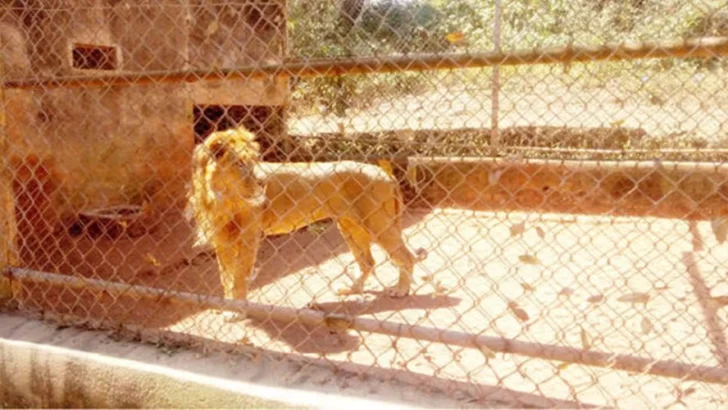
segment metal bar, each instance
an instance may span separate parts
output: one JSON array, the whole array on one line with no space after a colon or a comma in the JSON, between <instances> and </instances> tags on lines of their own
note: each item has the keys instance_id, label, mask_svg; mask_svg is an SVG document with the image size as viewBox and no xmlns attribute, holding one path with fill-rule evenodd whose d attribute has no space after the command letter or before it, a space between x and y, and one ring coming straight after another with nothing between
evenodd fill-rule
<instances>
[{"instance_id":1,"label":"metal bar","mask_svg":"<svg viewBox=\"0 0 728 410\"><path fill-rule=\"evenodd\" d=\"M640 160L573 160L530 158L514 159L499 157L448 157L444 156L434 157L414 157L408 157L409 166L424 165L436 163L463 164L489 164L495 166L505 166L515 163L525 165L552 166L558 166L576 169L616 170L633 169L654 169L658 166L667 171L698 171L728 174L728 163L722 162L700 162Z\"/></svg>"},{"instance_id":2,"label":"metal bar","mask_svg":"<svg viewBox=\"0 0 728 410\"><path fill-rule=\"evenodd\" d=\"M282 106L281 119L283 124L281 137L282 139L282 152L290 159L294 150L294 144L287 127L290 108L292 89L290 79L287 79L285 87L286 91L284 95L284 101ZM283 58L288 58L290 51L288 24L283 24L282 27L283 32L281 41L283 42L282 53ZM282 8L283 12L283 21L288 22L289 20L289 7L288 0L283 0L283 4Z\"/></svg>"},{"instance_id":3,"label":"metal bar","mask_svg":"<svg viewBox=\"0 0 728 410\"><path fill-rule=\"evenodd\" d=\"M728 149L724 148L664 148L660 147L650 148L638 148L620 149L598 148L558 147L550 147L519 145L504 145L499 148L503 151L530 151L554 153L597 154L626 154L626 155L643 153L662 154L678 153L693 154L728 154ZM343 142L359 141L375 143L381 143L382 139L370 135L374 133L352 133L343 138L338 134L326 132L303 136L295 136L299 139L317 139L329 141L345 141ZM410 146L427 145L429 142L411 141L407 141L406 145ZM470 147L472 144L462 143L454 143L448 145L452 147ZM388 156L376 156L377 159ZM391 143L395 146L399 141ZM382 131L382 135L389 131ZM392 131L396 134L398 131Z\"/></svg>"},{"instance_id":4,"label":"metal bar","mask_svg":"<svg viewBox=\"0 0 728 410\"><path fill-rule=\"evenodd\" d=\"M41 272L19 268L11 268L3 274L12 280L41 283L87 289L93 289L117 295L135 296L170 300L186 304L246 312L250 317L286 321L297 321L312 326L327 326L342 330L347 329L414 339L470 348L521 355L535 358L629 371L710 383L728 384L728 368L703 366L664 360L656 360L628 355L615 354L499 338L401 323L385 322L373 319L352 317L313 310L264 305L246 301L232 301L215 297L114 282Z\"/></svg>"},{"instance_id":5,"label":"metal bar","mask_svg":"<svg viewBox=\"0 0 728 410\"><path fill-rule=\"evenodd\" d=\"M15 199L13 189L13 178L9 166L10 148L7 134L6 121L6 111L5 88L0 86L0 272L16 264L17 260L16 240L17 236L17 223L15 213ZM11 300L14 293L14 289L11 283L0 276L0 306ZM4 58L0 55L0 79L4 79Z\"/></svg>"},{"instance_id":6,"label":"metal bar","mask_svg":"<svg viewBox=\"0 0 728 410\"><path fill-rule=\"evenodd\" d=\"M504 146L502 150L532 151L547 152L597 154L627 154L650 153L660 154L665 153L707 154L728 154L728 149L722 148L656 148L652 149L644 148L614 149L592 148L578 148L556 147L516 146Z\"/></svg>"},{"instance_id":7,"label":"metal bar","mask_svg":"<svg viewBox=\"0 0 728 410\"><path fill-rule=\"evenodd\" d=\"M500 68L498 64L493 67L491 82L491 141L490 141L492 149L497 150L500 146L499 123L499 102L500 80ZM494 7L494 30L493 34L494 48L494 52L501 53L501 0L495 0Z\"/></svg>"},{"instance_id":8,"label":"metal bar","mask_svg":"<svg viewBox=\"0 0 728 410\"><path fill-rule=\"evenodd\" d=\"M596 46L564 47L522 50L504 53L500 52L445 54L411 54L399 56L311 60L225 69L157 71L90 76L74 76L55 78L17 79L4 81L4 87L18 89L65 87L101 87L184 82L214 81L240 79L258 79L273 76L322 77L344 75L457 69L491 67L497 65L506 66L576 62L615 61L649 58L707 58L719 56L728 56L728 37L706 37L697 39L656 42L633 42Z\"/></svg>"}]
</instances>

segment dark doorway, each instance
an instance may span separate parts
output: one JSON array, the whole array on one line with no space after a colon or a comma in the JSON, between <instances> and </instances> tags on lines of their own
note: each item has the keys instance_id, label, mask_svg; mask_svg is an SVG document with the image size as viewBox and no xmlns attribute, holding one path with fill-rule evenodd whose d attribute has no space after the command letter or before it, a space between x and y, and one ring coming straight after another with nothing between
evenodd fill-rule
<instances>
[{"instance_id":1,"label":"dark doorway","mask_svg":"<svg viewBox=\"0 0 728 410\"><path fill-rule=\"evenodd\" d=\"M72 50L72 59L74 68L96 70L115 70L117 67L117 51L115 47L110 46L79 44L75 44Z\"/></svg>"},{"instance_id":2,"label":"dark doorway","mask_svg":"<svg viewBox=\"0 0 728 410\"><path fill-rule=\"evenodd\" d=\"M281 143L284 131L283 122L283 107L266 106L219 105L195 105L193 109L194 121L195 144L203 142L212 132L243 126L256 135L256 140L261 146L263 161L280 161L286 158Z\"/></svg>"}]
</instances>

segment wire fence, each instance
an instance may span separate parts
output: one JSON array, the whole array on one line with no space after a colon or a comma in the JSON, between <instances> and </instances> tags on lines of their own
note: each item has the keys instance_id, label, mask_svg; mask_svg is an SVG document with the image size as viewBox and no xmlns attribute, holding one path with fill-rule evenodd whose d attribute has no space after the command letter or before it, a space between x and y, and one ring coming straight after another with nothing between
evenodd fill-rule
<instances>
[{"instance_id":1,"label":"wire fence","mask_svg":"<svg viewBox=\"0 0 728 410\"><path fill-rule=\"evenodd\" d=\"M0 166L0 238L0 304L61 323L126 332L147 341L257 353L363 375L348 382L365 391L373 379L404 381L451 394L464 404L523 406L722 406L728 401L728 344L726 340L728 201L728 100L725 95L728 46L728 8L718 0L561 1L313 0L16 1L0 4Z\"/></svg>"}]
</instances>

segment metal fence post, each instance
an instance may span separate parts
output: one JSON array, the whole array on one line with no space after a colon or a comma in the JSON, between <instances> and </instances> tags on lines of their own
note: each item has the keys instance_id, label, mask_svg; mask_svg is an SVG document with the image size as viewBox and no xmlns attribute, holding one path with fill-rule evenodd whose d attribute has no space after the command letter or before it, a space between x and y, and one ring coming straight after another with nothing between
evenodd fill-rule
<instances>
[{"instance_id":1,"label":"metal fence post","mask_svg":"<svg viewBox=\"0 0 728 410\"><path fill-rule=\"evenodd\" d=\"M500 146L499 123L499 99L500 77L500 66L498 65L493 66L492 79L491 112L491 144L492 150L495 154ZM495 0L494 7L494 30L493 35L494 47L493 51L497 53L501 51L501 4L500 0Z\"/></svg>"},{"instance_id":2,"label":"metal fence post","mask_svg":"<svg viewBox=\"0 0 728 410\"><path fill-rule=\"evenodd\" d=\"M15 265L17 260L16 249L17 225L16 227L14 198L12 184L12 177L9 167L9 148L6 131L6 104L4 87L0 85L0 272L4 272L11 266ZM12 300L13 288L9 280L0 274L0 308ZM0 58L0 79L4 79L4 62Z\"/></svg>"}]
</instances>

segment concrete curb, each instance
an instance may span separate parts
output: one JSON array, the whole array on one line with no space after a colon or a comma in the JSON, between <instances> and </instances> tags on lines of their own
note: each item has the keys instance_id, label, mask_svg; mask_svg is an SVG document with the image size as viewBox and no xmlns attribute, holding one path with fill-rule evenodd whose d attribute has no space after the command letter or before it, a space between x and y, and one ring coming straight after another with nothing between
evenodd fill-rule
<instances>
[{"instance_id":1,"label":"concrete curb","mask_svg":"<svg viewBox=\"0 0 728 410\"><path fill-rule=\"evenodd\" d=\"M285 364L253 362L242 358L211 354L204 357L189 351L178 351L170 356L151 345L111 340L105 333L68 328L60 329L50 324L12 314L0 312L0 408L14 407L37 408L59 407L88 408L348 408L405 409L416 400L416 394L401 393L399 397L391 397L391 391L373 400L335 393L336 385L321 389L300 382L296 389L281 386L292 372ZM422 407L462 407L444 397L437 400L428 399ZM305 379L321 377L324 369L305 368Z\"/></svg>"},{"instance_id":2,"label":"concrete curb","mask_svg":"<svg viewBox=\"0 0 728 410\"><path fill-rule=\"evenodd\" d=\"M271 401L245 393L247 386L231 385L231 383L173 370L159 366L139 364L130 361L27 342L0 339L0 362L4 363L0 371L0 407L45 408L49 407L78 408L270 408L291 407L291 404Z\"/></svg>"}]
</instances>

